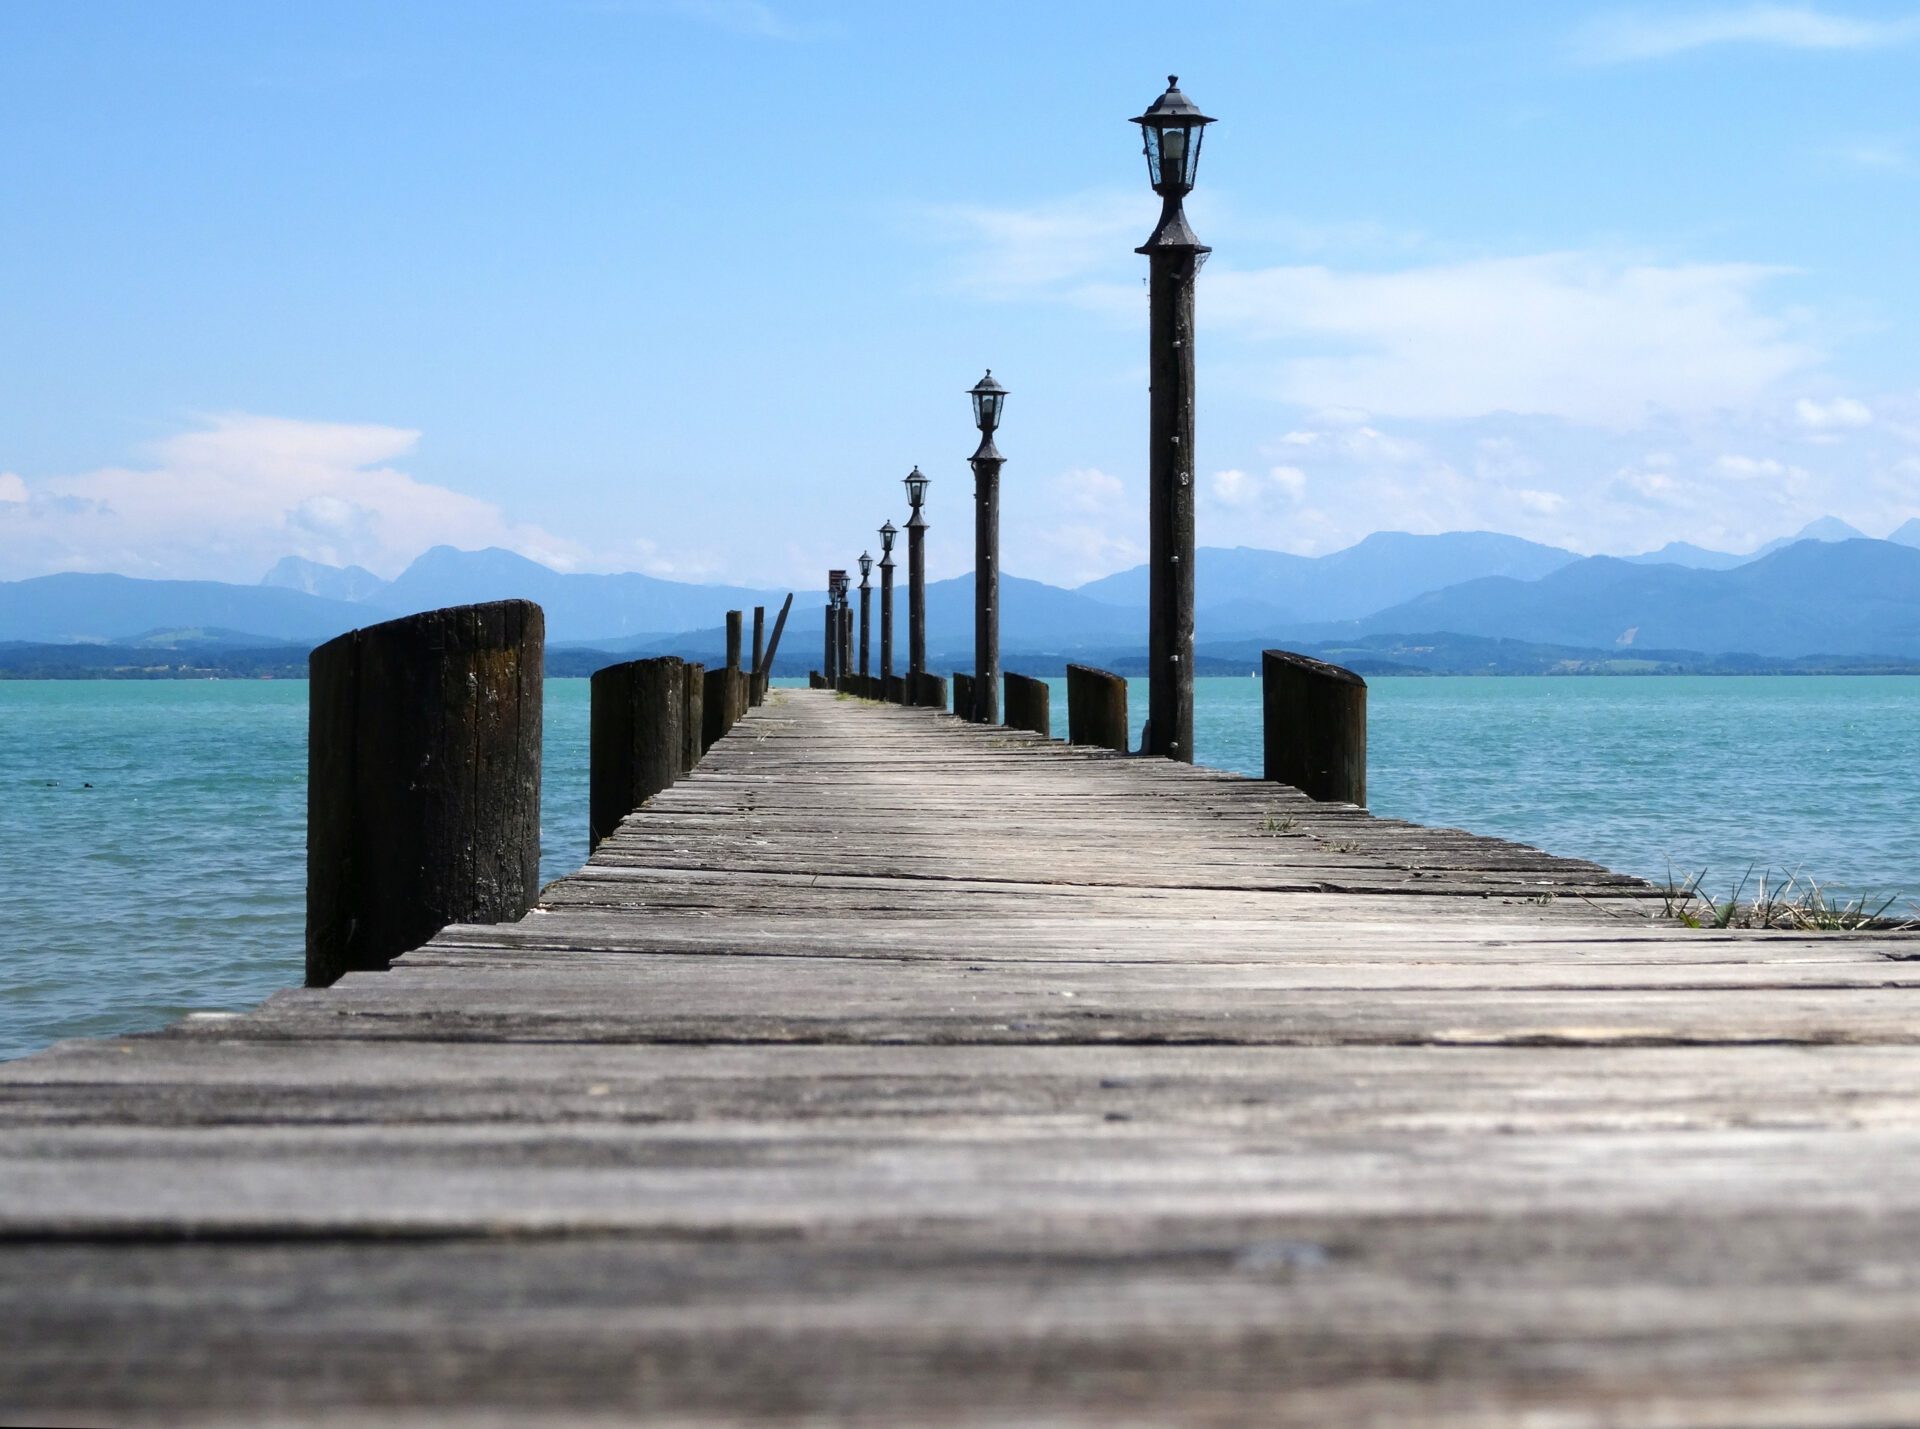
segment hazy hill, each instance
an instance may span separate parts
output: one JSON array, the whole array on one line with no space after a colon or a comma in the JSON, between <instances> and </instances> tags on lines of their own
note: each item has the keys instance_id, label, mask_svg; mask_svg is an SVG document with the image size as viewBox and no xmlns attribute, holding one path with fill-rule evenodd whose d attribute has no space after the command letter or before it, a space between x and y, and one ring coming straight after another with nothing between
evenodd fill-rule
<instances>
[{"instance_id":1,"label":"hazy hill","mask_svg":"<svg viewBox=\"0 0 1920 1429\"><path fill-rule=\"evenodd\" d=\"M370 621L368 607L282 588L234 585L207 581L155 581L108 574L65 573L0 584L0 640L46 642L108 642L132 638L155 630L218 629L264 645L285 642L315 643Z\"/></svg>"},{"instance_id":2,"label":"hazy hill","mask_svg":"<svg viewBox=\"0 0 1920 1429\"><path fill-rule=\"evenodd\" d=\"M1609 557L1588 558L1533 582L1491 577L1433 592L1352 623L1357 633L1435 631L1583 647L1627 649L1635 647L1784 656L1823 654L1920 655L1920 550L1884 541L1856 540L1834 543L1808 539L1725 572L1640 564Z\"/></svg>"},{"instance_id":3,"label":"hazy hill","mask_svg":"<svg viewBox=\"0 0 1920 1429\"><path fill-rule=\"evenodd\" d=\"M376 602L388 583L359 565L336 567L289 555L281 559L261 581L261 585L295 590L332 599L354 602Z\"/></svg>"},{"instance_id":4,"label":"hazy hill","mask_svg":"<svg viewBox=\"0 0 1920 1429\"><path fill-rule=\"evenodd\" d=\"M1673 541L1655 551L1620 558L1634 564L1667 564L1696 569L1726 570L1747 563L1756 557L1712 550L1684 541Z\"/></svg>"},{"instance_id":5,"label":"hazy hill","mask_svg":"<svg viewBox=\"0 0 1920 1429\"><path fill-rule=\"evenodd\" d=\"M444 545L427 551L380 593L379 604L401 614L466 603L513 598L533 599L545 609L549 641L609 640L647 632L696 629L711 624L728 609L777 604L785 594L730 586L693 585L634 573L611 575L559 573L517 554L496 547L468 553Z\"/></svg>"},{"instance_id":6,"label":"hazy hill","mask_svg":"<svg viewBox=\"0 0 1920 1429\"><path fill-rule=\"evenodd\" d=\"M1196 606L1203 624L1225 628L1208 613L1219 607L1232 607L1226 618L1238 628L1252 624L1352 619L1439 588L1480 577L1501 576L1532 580L1580 559L1577 553L1494 532L1460 532L1432 535L1386 532L1372 534L1353 546L1316 558L1248 548L1201 548L1196 554ZM1148 600L1148 569L1144 565L1079 586L1078 594L1112 604L1144 607Z\"/></svg>"}]
</instances>

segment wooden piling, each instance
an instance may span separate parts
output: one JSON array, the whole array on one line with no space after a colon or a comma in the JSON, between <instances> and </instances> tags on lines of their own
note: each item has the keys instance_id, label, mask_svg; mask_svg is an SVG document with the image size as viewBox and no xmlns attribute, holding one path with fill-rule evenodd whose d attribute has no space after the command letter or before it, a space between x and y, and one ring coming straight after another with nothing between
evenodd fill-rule
<instances>
[{"instance_id":1,"label":"wooden piling","mask_svg":"<svg viewBox=\"0 0 1920 1429\"><path fill-rule=\"evenodd\" d=\"M827 689L827 680L819 670L810 670L809 675L809 689Z\"/></svg>"},{"instance_id":2,"label":"wooden piling","mask_svg":"<svg viewBox=\"0 0 1920 1429\"><path fill-rule=\"evenodd\" d=\"M890 702L903 705L908 703L906 692L906 678L899 675L888 675L883 677L884 685L884 698Z\"/></svg>"},{"instance_id":3,"label":"wooden piling","mask_svg":"<svg viewBox=\"0 0 1920 1429\"><path fill-rule=\"evenodd\" d=\"M668 656L622 663L592 673L590 689L590 849L596 847L627 816L678 778L684 756L685 664L680 658Z\"/></svg>"},{"instance_id":4,"label":"wooden piling","mask_svg":"<svg viewBox=\"0 0 1920 1429\"><path fill-rule=\"evenodd\" d=\"M785 598L776 619L764 655L755 660L755 704L763 703L769 686L772 672L788 615L792 606L793 596L790 591Z\"/></svg>"},{"instance_id":5,"label":"wooden piling","mask_svg":"<svg viewBox=\"0 0 1920 1429\"><path fill-rule=\"evenodd\" d=\"M913 677L912 703L918 706L945 710L947 706L947 681L945 677L923 671L918 677Z\"/></svg>"},{"instance_id":6,"label":"wooden piling","mask_svg":"<svg viewBox=\"0 0 1920 1429\"><path fill-rule=\"evenodd\" d=\"M1124 677L1092 667L1069 663L1067 670L1069 743L1101 747L1125 754L1129 748L1127 686Z\"/></svg>"},{"instance_id":7,"label":"wooden piling","mask_svg":"<svg viewBox=\"0 0 1920 1429\"><path fill-rule=\"evenodd\" d=\"M975 701L974 678L971 674L955 671L952 677L953 712L960 718L971 721L975 716Z\"/></svg>"},{"instance_id":8,"label":"wooden piling","mask_svg":"<svg viewBox=\"0 0 1920 1429\"><path fill-rule=\"evenodd\" d=\"M511 600L432 611L349 632L310 653L308 830L307 983L326 986L348 971L381 969L452 922L492 923L519 919L539 888L539 808L544 640L544 613L529 601Z\"/></svg>"},{"instance_id":9,"label":"wooden piling","mask_svg":"<svg viewBox=\"0 0 1920 1429\"><path fill-rule=\"evenodd\" d=\"M1315 800L1366 805L1366 683L1361 676L1345 668L1285 650L1268 650L1263 653L1264 778L1294 786Z\"/></svg>"},{"instance_id":10,"label":"wooden piling","mask_svg":"<svg viewBox=\"0 0 1920 1429\"><path fill-rule=\"evenodd\" d=\"M704 752L705 684L705 666L699 663L686 662L683 678L685 703L682 724L682 773L690 773L699 762Z\"/></svg>"},{"instance_id":11,"label":"wooden piling","mask_svg":"<svg viewBox=\"0 0 1920 1429\"><path fill-rule=\"evenodd\" d=\"M757 707L764 702L765 684L762 668L764 661L765 606L755 606L753 610L752 633L752 656L750 668L748 701L751 706Z\"/></svg>"},{"instance_id":12,"label":"wooden piling","mask_svg":"<svg viewBox=\"0 0 1920 1429\"><path fill-rule=\"evenodd\" d=\"M1004 723L1007 728L1025 730L1051 738L1050 703L1050 686L1043 680L1009 672L1004 677Z\"/></svg>"},{"instance_id":13,"label":"wooden piling","mask_svg":"<svg viewBox=\"0 0 1920 1429\"><path fill-rule=\"evenodd\" d=\"M739 610L728 610L725 616L725 669L736 672L743 669L742 647L743 635L743 612Z\"/></svg>"}]
</instances>

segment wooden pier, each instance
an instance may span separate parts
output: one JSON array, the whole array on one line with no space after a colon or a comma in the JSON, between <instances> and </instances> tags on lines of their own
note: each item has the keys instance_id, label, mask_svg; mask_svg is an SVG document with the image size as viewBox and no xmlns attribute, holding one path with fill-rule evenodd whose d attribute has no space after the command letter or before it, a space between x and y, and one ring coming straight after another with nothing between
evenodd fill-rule
<instances>
[{"instance_id":1,"label":"wooden pier","mask_svg":"<svg viewBox=\"0 0 1920 1429\"><path fill-rule=\"evenodd\" d=\"M1500 841L1377 818L1264 782L811 691L776 691L512 925L451 927L392 966L146 1036L72 1042L0 1068L0 1421L11 1423L393 1423L789 1419L940 1423L1864 1425L1920 1420L1920 962L1913 938L1686 932L1643 883Z\"/></svg>"}]
</instances>

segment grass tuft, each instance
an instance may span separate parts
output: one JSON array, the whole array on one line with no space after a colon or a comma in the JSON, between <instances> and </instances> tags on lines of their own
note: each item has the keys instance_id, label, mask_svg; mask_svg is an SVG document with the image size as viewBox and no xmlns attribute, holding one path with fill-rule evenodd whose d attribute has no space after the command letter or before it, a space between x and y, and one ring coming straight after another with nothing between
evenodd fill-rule
<instances>
[{"instance_id":1,"label":"grass tuft","mask_svg":"<svg viewBox=\"0 0 1920 1429\"><path fill-rule=\"evenodd\" d=\"M1920 931L1920 905L1912 905L1912 916L1889 915L1899 896L1860 895L1852 899L1834 898L1818 882L1790 872L1776 877L1770 869L1754 875L1758 865L1751 865L1720 899L1702 891L1708 877L1706 869L1685 879L1676 878L1670 866L1666 883L1662 886L1663 916L1692 928L1843 932L1854 931Z\"/></svg>"}]
</instances>

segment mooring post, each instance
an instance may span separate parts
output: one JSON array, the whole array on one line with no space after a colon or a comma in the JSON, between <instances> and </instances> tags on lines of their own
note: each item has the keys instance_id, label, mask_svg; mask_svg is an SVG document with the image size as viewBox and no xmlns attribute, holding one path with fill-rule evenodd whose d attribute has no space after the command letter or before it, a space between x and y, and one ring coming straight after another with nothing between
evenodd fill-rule
<instances>
[{"instance_id":1,"label":"mooring post","mask_svg":"<svg viewBox=\"0 0 1920 1429\"><path fill-rule=\"evenodd\" d=\"M309 986L326 986L349 971L382 969L453 922L493 923L520 919L538 893L544 615L535 603L513 600L432 611L349 632L319 646L310 655L306 975Z\"/></svg>"},{"instance_id":2,"label":"mooring post","mask_svg":"<svg viewBox=\"0 0 1920 1429\"><path fill-rule=\"evenodd\" d=\"M755 606L753 611L752 632L752 660L750 670L749 704L756 707L764 703L765 691L765 679L762 669L764 661L764 636L765 606Z\"/></svg>"},{"instance_id":3,"label":"mooring post","mask_svg":"<svg viewBox=\"0 0 1920 1429\"><path fill-rule=\"evenodd\" d=\"M723 733L742 718L750 702L750 692L747 675L743 662L743 611L731 610L726 613L726 704Z\"/></svg>"},{"instance_id":4,"label":"mooring post","mask_svg":"<svg viewBox=\"0 0 1920 1429\"><path fill-rule=\"evenodd\" d=\"M885 693L884 698L890 702L902 705L909 703L906 691L907 678L897 675L884 676Z\"/></svg>"},{"instance_id":5,"label":"mooring post","mask_svg":"<svg viewBox=\"0 0 1920 1429\"><path fill-rule=\"evenodd\" d=\"M684 755L685 663L678 657L667 656L622 663L593 672L590 687L590 852L627 816L655 794L672 785L680 772Z\"/></svg>"},{"instance_id":6,"label":"mooring post","mask_svg":"<svg viewBox=\"0 0 1920 1429\"><path fill-rule=\"evenodd\" d=\"M1290 784L1317 801L1366 805L1366 681L1349 669L1288 651L1267 649L1263 655L1264 778Z\"/></svg>"},{"instance_id":7,"label":"mooring post","mask_svg":"<svg viewBox=\"0 0 1920 1429\"><path fill-rule=\"evenodd\" d=\"M682 723L682 773L690 773L698 763L704 751L703 739L705 712L705 667L701 663L687 662L684 669L683 680L685 702Z\"/></svg>"},{"instance_id":8,"label":"mooring post","mask_svg":"<svg viewBox=\"0 0 1920 1429\"><path fill-rule=\"evenodd\" d=\"M1089 745L1126 753L1129 747L1127 687L1124 677L1092 667L1068 664L1067 671L1069 742L1078 745Z\"/></svg>"},{"instance_id":9,"label":"mooring post","mask_svg":"<svg viewBox=\"0 0 1920 1429\"><path fill-rule=\"evenodd\" d=\"M1044 680L1008 672L1004 677L1004 723L1007 728L1025 730L1051 738L1050 705L1050 687Z\"/></svg>"},{"instance_id":10,"label":"mooring post","mask_svg":"<svg viewBox=\"0 0 1920 1429\"><path fill-rule=\"evenodd\" d=\"M943 710L947 708L947 678L923 671L913 682L912 703L918 706Z\"/></svg>"},{"instance_id":11,"label":"mooring post","mask_svg":"<svg viewBox=\"0 0 1920 1429\"><path fill-rule=\"evenodd\" d=\"M951 684L954 714L965 721L974 719L975 701L975 684L973 676L964 672L955 671L951 678Z\"/></svg>"}]
</instances>

